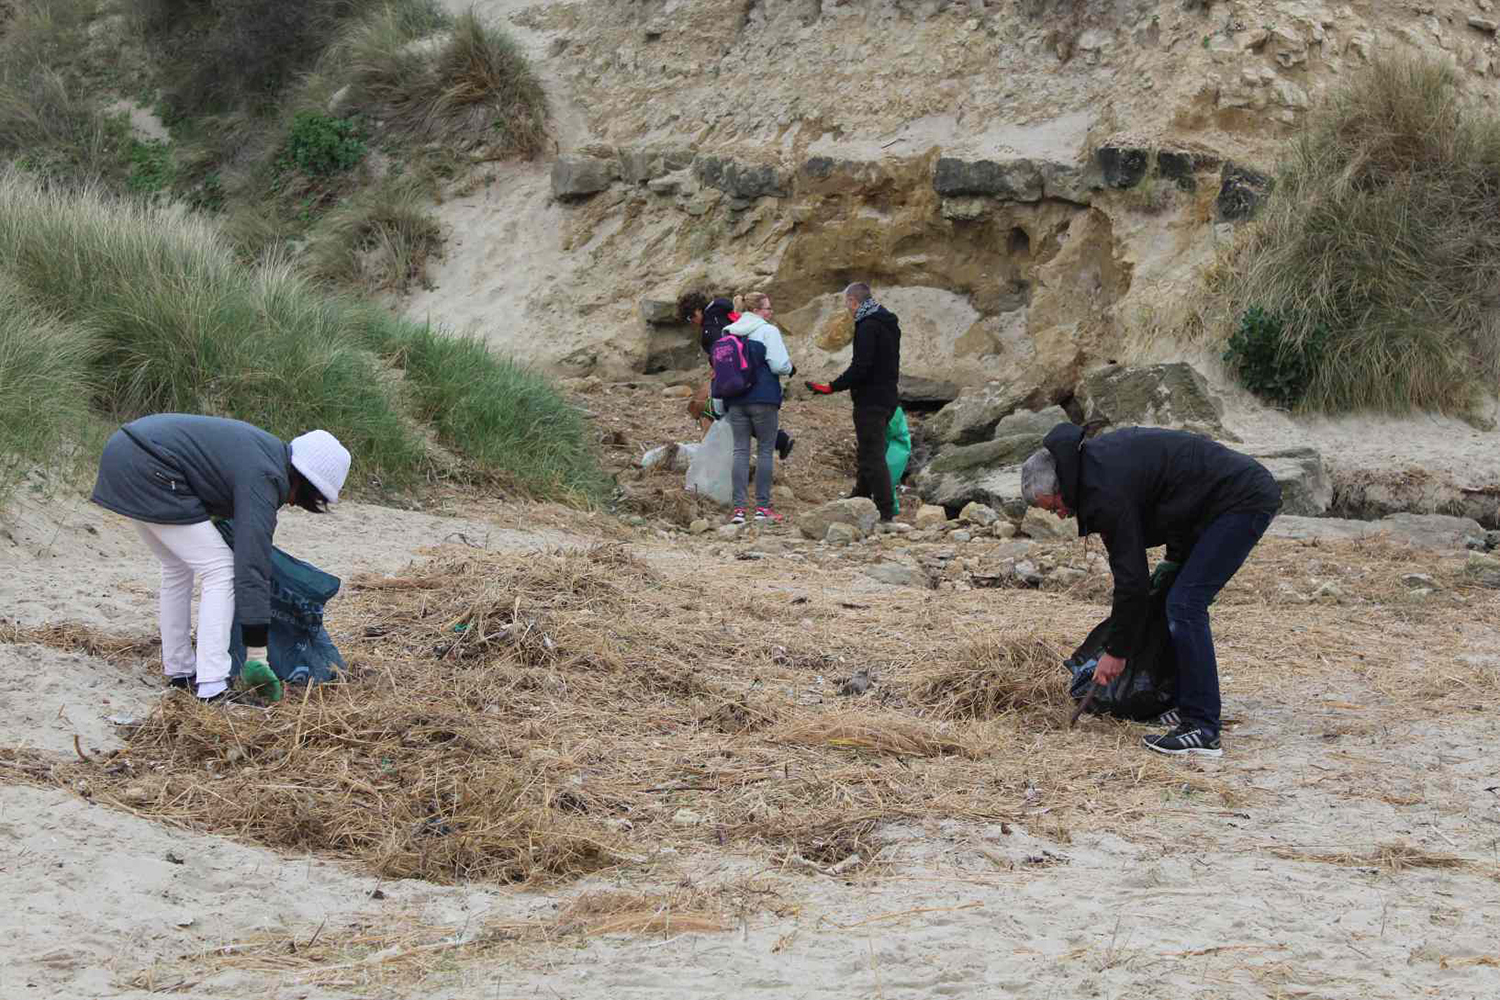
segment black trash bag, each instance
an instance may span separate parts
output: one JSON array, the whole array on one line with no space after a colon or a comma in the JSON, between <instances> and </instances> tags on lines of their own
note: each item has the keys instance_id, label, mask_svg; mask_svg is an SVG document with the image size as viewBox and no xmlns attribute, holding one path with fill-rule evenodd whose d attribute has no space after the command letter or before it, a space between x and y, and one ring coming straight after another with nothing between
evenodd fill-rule
<instances>
[{"instance_id":1,"label":"black trash bag","mask_svg":"<svg viewBox=\"0 0 1500 1000\"><path fill-rule=\"evenodd\" d=\"M285 683L306 684L333 681L346 664L323 625L324 604L339 592L341 580L273 546L271 562L270 594L271 610L267 647L269 667ZM229 649L232 660L231 677L237 677L245 664L247 656L240 623L236 620L232 629ZM227 544L233 548L233 524L229 519L214 522Z\"/></svg>"},{"instance_id":2,"label":"black trash bag","mask_svg":"<svg viewBox=\"0 0 1500 1000\"><path fill-rule=\"evenodd\" d=\"M1175 706L1177 699L1177 674L1175 653L1169 633L1165 611L1166 591L1151 595L1149 618L1141 651L1129 660L1118 678L1095 694L1089 710L1091 714L1106 714L1133 721L1145 721L1153 719ZM1063 666L1073 674L1069 695L1080 702L1092 686L1094 668L1103 654L1112 629L1112 619L1107 619L1092 630L1088 636Z\"/></svg>"}]
</instances>

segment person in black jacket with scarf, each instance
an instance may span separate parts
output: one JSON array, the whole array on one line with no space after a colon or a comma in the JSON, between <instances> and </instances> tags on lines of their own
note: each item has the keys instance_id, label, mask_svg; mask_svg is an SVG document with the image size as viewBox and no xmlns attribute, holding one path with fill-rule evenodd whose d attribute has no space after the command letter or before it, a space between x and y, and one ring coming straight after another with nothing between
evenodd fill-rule
<instances>
[{"instance_id":1,"label":"person in black jacket with scarf","mask_svg":"<svg viewBox=\"0 0 1500 1000\"><path fill-rule=\"evenodd\" d=\"M901 332L897 317L874 300L868 284L854 283L844 289L845 303L855 319L852 359L847 370L831 383L805 382L810 390L824 395L849 389L852 398L857 454L857 480L850 496L872 498L883 522L892 520L895 513L894 489L886 459L887 428L897 407Z\"/></svg>"},{"instance_id":2,"label":"person in black jacket with scarf","mask_svg":"<svg viewBox=\"0 0 1500 1000\"><path fill-rule=\"evenodd\" d=\"M1216 660L1207 607L1258 543L1281 504L1281 489L1264 465L1205 437L1181 431L1129 427L1085 441L1082 427L1059 423L1022 467L1022 492L1026 502L1063 516L1077 515L1080 536L1098 532L1105 542L1114 579L1113 631L1094 673L1096 684L1113 681L1142 644L1152 586L1169 586L1165 610L1178 666L1178 724L1167 733L1144 739L1146 748L1171 755L1221 756L1221 703ZM1165 544L1165 560L1148 575L1146 549Z\"/></svg>"}]
</instances>

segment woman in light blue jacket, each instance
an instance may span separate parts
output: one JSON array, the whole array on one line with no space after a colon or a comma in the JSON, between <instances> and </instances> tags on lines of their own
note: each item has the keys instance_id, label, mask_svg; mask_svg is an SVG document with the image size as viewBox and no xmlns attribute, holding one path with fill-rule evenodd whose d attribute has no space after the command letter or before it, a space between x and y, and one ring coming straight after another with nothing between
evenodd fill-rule
<instances>
[{"instance_id":1,"label":"woman in light blue jacket","mask_svg":"<svg viewBox=\"0 0 1500 1000\"><path fill-rule=\"evenodd\" d=\"M724 332L763 345L765 358L752 388L742 396L727 400L727 412L734 435L734 459L732 471L733 524L746 523L750 444L752 435L757 441L756 498L755 520L761 522L779 522L783 519L772 507L771 492L780 409L783 397L780 377L792 375L795 371L779 329L769 321L774 312L770 297L760 292L750 292L736 298L735 306L740 315Z\"/></svg>"}]
</instances>

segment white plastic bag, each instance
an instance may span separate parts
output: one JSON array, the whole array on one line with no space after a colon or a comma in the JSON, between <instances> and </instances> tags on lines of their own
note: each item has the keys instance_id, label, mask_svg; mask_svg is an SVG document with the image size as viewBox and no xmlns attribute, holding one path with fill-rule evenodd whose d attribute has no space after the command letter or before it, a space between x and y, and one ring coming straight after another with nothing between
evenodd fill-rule
<instances>
[{"instance_id":1,"label":"white plastic bag","mask_svg":"<svg viewBox=\"0 0 1500 1000\"><path fill-rule=\"evenodd\" d=\"M728 505L732 498L732 473L734 438L728 419L716 420L707 433L693 456L686 475L685 488L698 493L722 505Z\"/></svg>"}]
</instances>

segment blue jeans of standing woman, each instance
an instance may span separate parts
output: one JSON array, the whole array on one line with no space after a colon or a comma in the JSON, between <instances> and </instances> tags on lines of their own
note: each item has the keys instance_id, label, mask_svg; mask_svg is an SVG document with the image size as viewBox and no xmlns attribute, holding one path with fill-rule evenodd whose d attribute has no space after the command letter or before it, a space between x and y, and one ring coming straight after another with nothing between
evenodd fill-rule
<instances>
[{"instance_id":1,"label":"blue jeans of standing woman","mask_svg":"<svg viewBox=\"0 0 1500 1000\"><path fill-rule=\"evenodd\" d=\"M1167 595L1166 614L1178 668L1178 707L1184 725L1194 725L1215 736L1221 729L1221 698L1215 650L1209 624L1208 605L1241 566L1265 532L1275 512L1270 510L1240 510L1227 512L1212 522L1199 538Z\"/></svg>"},{"instance_id":2,"label":"blue jeans of standing woman","mask_svg":"<svg viewBox=\"0 0 1500 1000\"><path fill-rule=\"evenodd\" d=\"M727 417L733 432L734 442L732 473L732 505L737 508L747 508L750 446L752 436L757 440L756 505L760 507L770 507L772 482L779 417L779 407L773 404L750 403L729 406Z\"/></svg>"}]
</instances>

